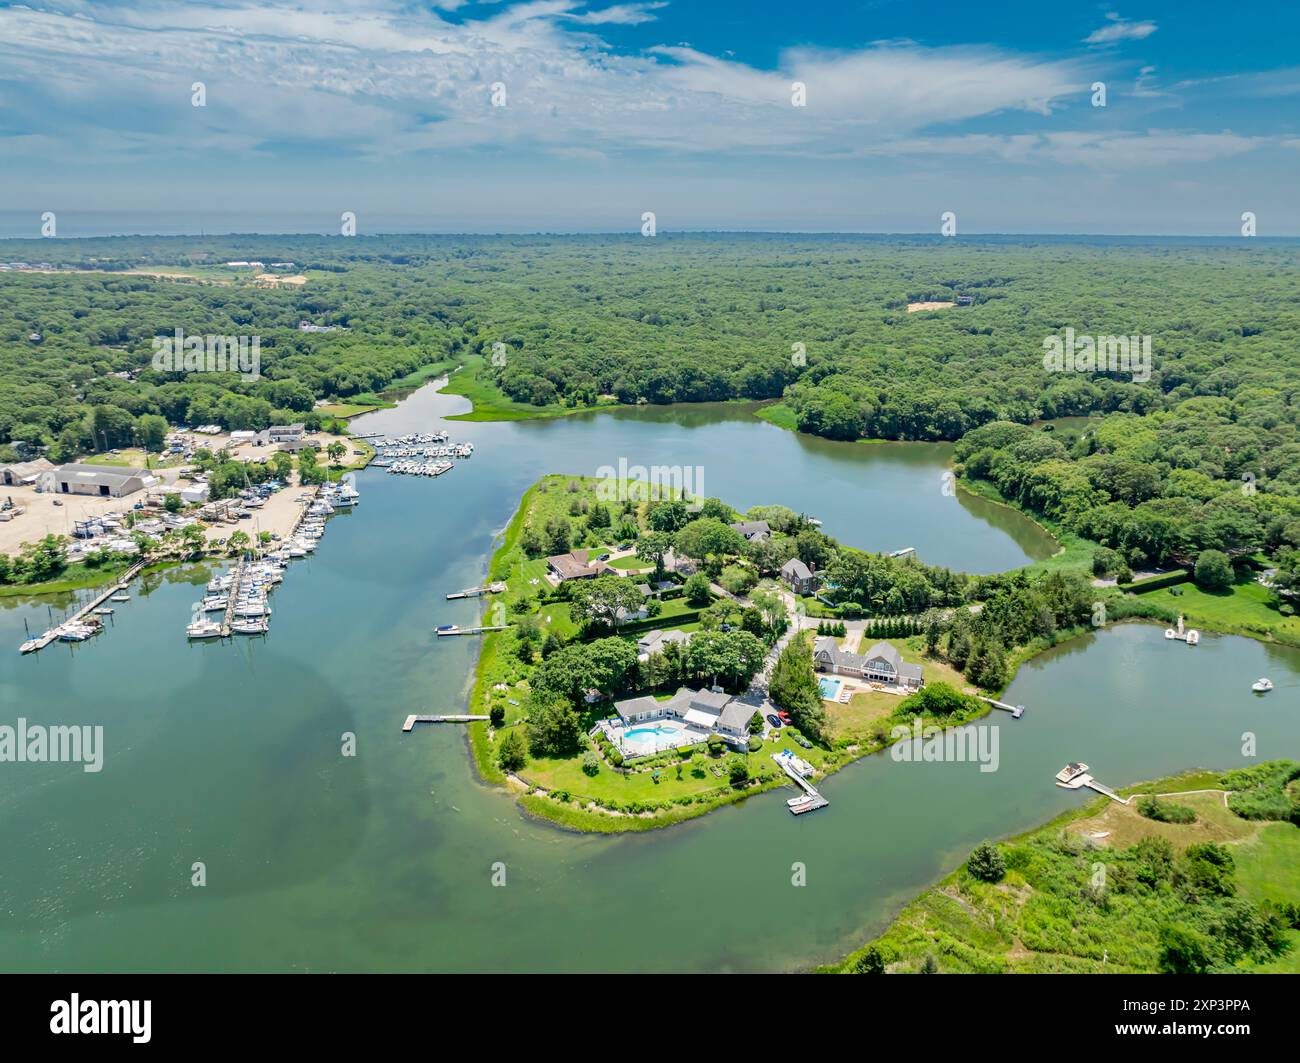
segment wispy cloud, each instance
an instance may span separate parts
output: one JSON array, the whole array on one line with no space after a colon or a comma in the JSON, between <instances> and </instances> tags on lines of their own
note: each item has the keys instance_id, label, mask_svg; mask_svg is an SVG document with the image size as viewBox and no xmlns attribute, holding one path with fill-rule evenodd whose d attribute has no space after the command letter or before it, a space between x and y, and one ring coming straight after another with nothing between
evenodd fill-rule
<instances>
[{"instance_id":1,"label":"wispy cloud","mask_svg":"<svg viewBox=\"0 0 1300 1063\"><path fill-rule=\"evenodd\" d=\"M1114 11L1106 14L1107 23L1090 34L1084 41L1090 44L1103 44L1129 40L1142 40L1154 34L1159 29L1155 21L1132 21L1123 19Z\"/></svg>"},{"instance_id":2,"label":"wispy cloud","mask_svg":"<svg viewBox=\"0 0 1300 1063\"><path fill-rule=\"evenodd\" d=\"M647 22L661 3L629 3L589 10L577 0L532 0L459 24L397 3L230 6L203 9L165 0L132 8L91 2L66 10L0 9L0 62L41 101L42 132L111 133L131 115L149 115L151 131L175 145L236 137L270 153L285 142L327 144L346 154L391 158L417 152L533 144L544 150L580 147L602 152L642 149L689 154L730 150L817 153L858 137L907 135L934 125L1012 111L1047 115L1062 98L1081 89L1083 77L1069 60L1019 55L994 48L928 48L907 44L881 44L850 51L793 50L783 54L776 70L766 70L681 46L652 47L642 54L617 53L591 34L589 26ZM189 87L194 80L208 85L207 108L188 108ZM490 107L490 85L507 85L508 106ZM807 85L807 107L792 107L793 81Z\"/></svg>"}]
</instances>

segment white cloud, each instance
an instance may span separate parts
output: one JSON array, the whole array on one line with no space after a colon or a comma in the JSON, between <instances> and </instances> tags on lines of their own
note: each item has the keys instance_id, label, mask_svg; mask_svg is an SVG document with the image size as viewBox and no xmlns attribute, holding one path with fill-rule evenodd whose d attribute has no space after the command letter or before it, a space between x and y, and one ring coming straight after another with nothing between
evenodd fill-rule
<instances>
[{"instance_id":1,"label":"white cloud","mask_svg":"<svg viewBox=\"0 0 1300 1063\"><path fill-rule=\"evenodd\" d=\"M1131 21L1123 19L1114 11L1106 14L1108 22L1085 38L1085 43L1094 44L1104 44L1127 40L1142 40L1156 32L1158 27L1154 21Z\"/></svg>"},{"instance_id":2,"label":"white cloud","mask_svg":"<svg viewBox=\"0 0 1300 1063\"><path fill-rule=\"evenodd\" d=\"M1206 163L1232 157L1270 145L1286 145L1285 139L1263 136L1243 136L1227 131L1216 133L1154 129L1139 132L1102 132L1064 131L1011 136L976 134L948 137L903 139L868 149L869 154L895 156L934 156L985 157L1011 163L1051 162L1068 167L1089 167L1109 171Z\"/></svg>"},{"instance_id":3,"label":"white cloud","mask_svg":"<svg viewBox=\"0 0 1300 1063\"><path fill-rule=\"evenodd\" d=\"M926 48L909 44L882 44L843 53L798 48L782 55L777 70L765 70L677 45L628 54L612 51L591 30L602 24L632 25L652 20L660 2L625 3L591 9L583 0L529 0L462 23L396 0L307 0L292 7L238 0L201 7L169 0L127 6L86 0L43 9L0 8L0 65L33 103L47 134L82 149L87 138L113 152L113 133L138 128L180 147L209 147L215 140L248 142L272 154L286 144L311 144L381 160L418 152L534 145L549 153L581 149L608 154L645 149L683 154L729 151L823 154L873 138L911 135L931 126L1012 111L1045 114L1085 81L1070 61L1018 55L991 48ZM190 84L198 79L208 85L208 107L189 108ZM489 106L489 86L499 80L508 87L508 107ZM808 107L790 106L793 80L807 83Z\"/></svg>"}]
</instances>

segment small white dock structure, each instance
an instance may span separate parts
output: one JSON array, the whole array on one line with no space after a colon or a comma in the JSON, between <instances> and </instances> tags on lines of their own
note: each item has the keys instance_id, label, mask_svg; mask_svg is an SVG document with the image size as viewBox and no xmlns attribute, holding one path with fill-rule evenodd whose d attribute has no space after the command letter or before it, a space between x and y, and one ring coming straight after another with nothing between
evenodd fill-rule
<instances>
[{"instance_id":1,"label":"small white dock structure","mask_svg":"<svg viewBox=\"0 0 1300 1063\"><path fill-rule=\"evenodd\" d=\"M1021 718L1025 711L1025 706L1021 705L1012 705L990 698L979 695L980 700L984 701L999 709L1009 712L1016 719Z\"/></svg>"},{"instance_id":2,"label":"small white dock structure","mask_svg":"<svg viewBox=\"0 0 1300 1063\"><path fill-rule=\"evenodd\" d=\"M505 592L506 584L502 581L495 581L482 586L467 588L461 591L447 594L446 599L450 600L480 597L489 594L495 594Z\"/></svg>"},{"instance_id":3,"label":"small white dock structure","mask_svg":"<svg viewBox=\"0 0 1300 1063\"><path fill-rule=\"evenodd\" d=\"M402 728L403 732L410 732L416 723L457 723L489 720L489 716L464 714L458 715L431 715L413 714L407 716Z\"/></svg>"},{"instance_id":4,"label":"small white dock structure","mask_svg":"<svg viewBox=\"0 0 1300 1063\"><path fill-rule=\"evenodd\" d=\"M805 777L800 768L811 770L810 766L797 758L787 749L779 753L771 754L771 757L803 792L797 797L787 800L787 806L792 814L798 815L829 806L829 801L817 791Z\"/></svg>"},{"instance_id":5,"label":"small white dock structure","mask_svg":"<svg viewBox=\"0 0 1300 1063\"><path fill-rule=\"evenodd\" d=\"M1123 805L1128 805L1132 799L1122 798L1111 789L1098 781L1088 773L1089 769L1087 764L1080 762L1072 762L1056 774L1056 786L1063 788L1072 789L1089 788Z\"/></svg>"},{"instance_id":6,"label":"small white dock structure","mask_svg":"<svg viewBox=\"0 0 1300 1063\"><path fill-rule=\"evenodd\" d=\"M1199 642L1199 631L1192 629L1185 629L1183 615L1179 614L1176 628L1166 629L1165 634L1165 639L1182 641L1189 646L1196 646Z\"/></svg>"}]
</instances>

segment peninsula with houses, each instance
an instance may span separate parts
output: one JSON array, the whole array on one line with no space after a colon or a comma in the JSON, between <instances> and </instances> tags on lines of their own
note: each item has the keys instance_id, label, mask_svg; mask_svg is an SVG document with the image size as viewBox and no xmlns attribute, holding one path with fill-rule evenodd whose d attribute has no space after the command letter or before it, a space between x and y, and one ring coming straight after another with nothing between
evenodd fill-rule
<instances>
[{"instance_id":1,"label":"peninsula with houses","mask_svg":"<svg viewBox=\"0 0 1300 1063\"><path fill-rule=\"evenodd\" d=\"M988 711L974 683L945 655L942 637L951 616L966 607L972 579L906 559L849 549L823 533L813 520L777 504L739 513L719 499L671 498L609 502L601 480L551 474L528 489L489 566L493 593L477 601L499 619L484 632L469 712L471 745L481 775L513 789L528 812L575 829L607 832L662 827L761 791L792 783L787 764L798 763L804 784L890 743L898 721L956 726ZM891 593L906 586L912 601Z\"/></svg>"}]
</instances>

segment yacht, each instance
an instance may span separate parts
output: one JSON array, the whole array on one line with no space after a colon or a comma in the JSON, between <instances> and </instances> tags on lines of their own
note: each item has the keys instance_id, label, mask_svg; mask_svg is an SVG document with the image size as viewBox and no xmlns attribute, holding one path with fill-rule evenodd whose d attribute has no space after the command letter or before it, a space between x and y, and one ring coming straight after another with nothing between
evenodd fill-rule
<instances>
[{"instance_id":1,"label":"yacht","mask_svg":"<svg viewBox=\"0 0 1300 1063\"><path fill-rule=\"evenodd\" d=\"M232 622L232 631L237 634L252 635L266 634L269 630L269 621L264 619L239 619Z\"/></svg>"},{"instance_id":2,"label":"yacht","mask_svg":"<svg viewBox=\"0 0 1300 1063\"><path fill-rule=\"evenodd\" d=\"M1251 687L1252 691L1260 693L1271 691L1274 687L1272 681L1266 677L1260 677Z\"/></svg>"},{"instance_id":3,"label":"yacht","mask_svg":"<svg viewBox=\"0 0 1300 1063\"><path fill-rule=\"evenodd\" d=\"M96 633L96 629L87 624L71 622L58 627L58 639L65 641L84 641Z\"/></svg>"},{"instance_id":4,"label":"yacht","mask_svg":"<svg viewBox=\"0 0 1300 1063\"><path fill-rule=\"evenodd\" d=\"M186 629L187 637L191 639L201 639L216 638L221 636L221 625L213 621L202 619L189 624Z\"/></svg>"}]
</instances>

